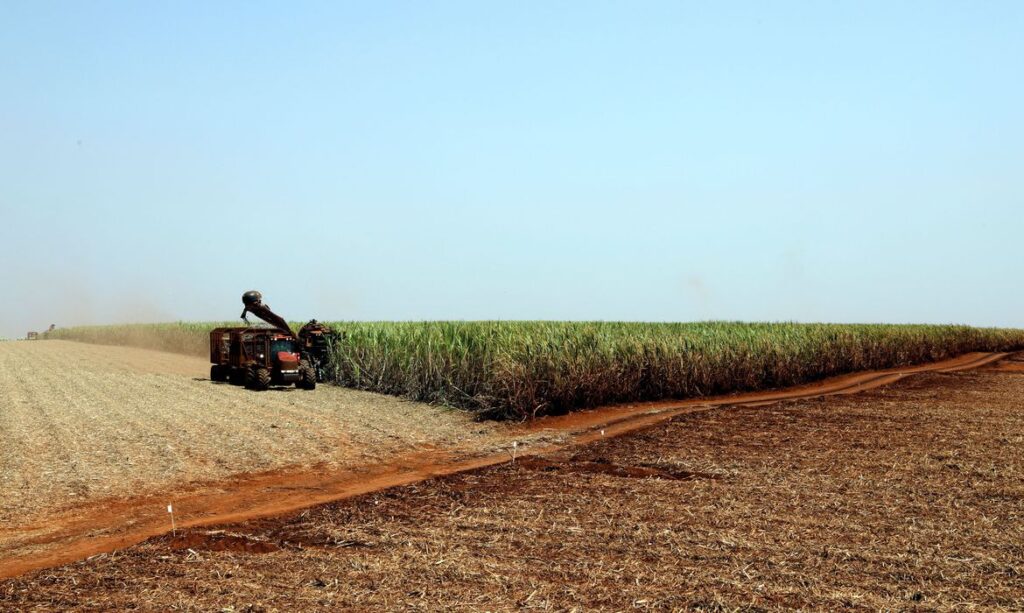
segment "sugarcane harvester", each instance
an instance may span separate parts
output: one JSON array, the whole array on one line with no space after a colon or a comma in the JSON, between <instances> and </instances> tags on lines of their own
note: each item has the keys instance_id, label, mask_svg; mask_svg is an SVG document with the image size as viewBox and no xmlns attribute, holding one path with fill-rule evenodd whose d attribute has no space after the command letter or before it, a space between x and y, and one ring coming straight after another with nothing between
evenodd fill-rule
<instances>
[{"instance_id":1,"label":"sugarcane harvester","mask_svg":"<svg viewBox=\"0 0 1024 613\"><path fill-rule=\"evenodd\" d=\"M300 328L298 336L305 352L316 373L317 381L326 381L332 373L331 368L333 361L334 351L340 338L339 334L326 325L317 321L316 319L312 319Z\"/></svg>"},{"instance_id":2,"label":"sugarcane harvester","mask_svg":"<svg viewBox=\"0 0 1024 613\"><path fill-rule=\"evenodd\" d=\"M317 351L307 351L308 339L295 335L286 321L262 302L262 295L257 291L248 291L242 297L244 308L241 317L247 325L243 327L227 327L213 329L210 334L211 380L243 384L252 390L266 390L272 385L289 385L294 383L299 389L315 390L321 358ZM271 328L250 326L247 317L250 313L269 324ZM329 340L325 344L324 359L329 358Z\"/></svg>"},{"instance_id":3,"label":"sugarcane harvester","mask_svg":"<svg viewBox=\"0 0 1024 613\"><path fill-rule=\"evenodd\" d=\"M329 369L332 358L332 351L338 339L338 334L325 325L313 319L301 327L297 337L301 345L303 354L315 371L317 381L325 381L329 375ZM289 324L263 303L261 294L257 290L244 293L242 299L245 306L241 318L248 323L246 313L251 313L280 330L292 333Z\"/></svg>"}]
</instances>

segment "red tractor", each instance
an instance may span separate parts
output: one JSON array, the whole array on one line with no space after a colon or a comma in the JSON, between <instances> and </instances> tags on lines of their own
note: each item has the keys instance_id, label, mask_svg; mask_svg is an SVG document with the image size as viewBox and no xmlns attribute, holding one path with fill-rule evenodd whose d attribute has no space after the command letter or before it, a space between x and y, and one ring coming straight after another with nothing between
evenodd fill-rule
<instances>
[{"instance_id":1,"label":"red tractor","mask_svg":"<svg viewBox=\"0 0 1024 613\"><path fill-rule=\"evenodd\" d=\"M329 328L313 320L303 328L298 338L292 331L287 321L264 304L260 292L254 290L243 293L242 300L245 307L240 317L248 324L247 314L252 313L272 326L272 328L246 327L216 328L210 334L211 380L245 384L249 389L264 390L273 384L286 385L293 383L301 389L314 389L318 380L323 380L335 335Z\"/></svg>"},{"instance_id":2,"label":"red tractor","mask_svg":"<svg viewBox=\"0 0 1024 613\"><path fill-rule=\"evenodd\" d=\"M235 327L214 329L210 335L210 358L212 363L210 377L214 381L228 381L255 390L266 390L272 385L289 385L293 383L300 389L315 390L317 377L313 366L305 359L300 342L293 336L271 328Z\"/></svg>"}]
</instances>

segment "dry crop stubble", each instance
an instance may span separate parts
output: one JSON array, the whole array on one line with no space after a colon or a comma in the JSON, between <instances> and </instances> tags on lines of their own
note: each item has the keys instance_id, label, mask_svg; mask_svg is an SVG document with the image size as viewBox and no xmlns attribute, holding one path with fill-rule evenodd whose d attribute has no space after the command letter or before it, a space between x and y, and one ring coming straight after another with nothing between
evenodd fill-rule
<instances>
[{"instance_id":1,"label":"dry crop stubble","mask_svg":"<svg viewBox=\"0 0 1024 613\"><path fill-rule=\"evenodd\" d=\"M335 610L342 608L481 610L540 609L763 610L804 609L949 609L1020 610L1024 605L1019 583L1024 566L1024 525L1020 522L1024 460L1018 438L1024 430L1024 376L995 370L953 374L926 374L859 395L806 400L757 408L726 407L687 415L642 432L533 459L380 492L282 517L161 537L131 549L0 583L0 604L13 608L48 607L76 610L97 606L255 610Z\"/></svg>"},{"instance_id":2,"label":"dry crop stubble","mask_svg":"<svg viewBox=\"0 0 1024 613\"><path fill-rule=\"evenodd\" d=\"M299 465L323 464L335 468L376 463L417 449L478 443L485 448L496 426L474 422L469 414L330 385L312 392L293 389L257 393L207 380L205 360L152 351L57 341L0 343L0 386L5 404L0 413L0 489L0 522L9 528L28 522L33 516L84 501L161 491L229 477L236 474Z\"/></svg>"}]
</instances>

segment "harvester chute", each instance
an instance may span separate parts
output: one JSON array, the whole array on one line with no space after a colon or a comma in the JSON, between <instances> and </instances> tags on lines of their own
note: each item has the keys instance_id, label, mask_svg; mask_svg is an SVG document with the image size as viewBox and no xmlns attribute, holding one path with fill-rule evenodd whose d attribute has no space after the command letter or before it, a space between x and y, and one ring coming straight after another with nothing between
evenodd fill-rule
<instances>
[{"instance_id":1,"label":"harvester chute","mask_svg":"<svg viewBox=\"0 0 1024 613\"><path fill-rule=\"evenodd\" d=\"M255 290L244 292L242 299L245 308L240 317L248 324L247 314L251 313L282 332L290 336L295 337L294 333L290 328L286 320L272 311L268 306L262 302L262 296L260 292Z\"/></svg>"}]
</instances>

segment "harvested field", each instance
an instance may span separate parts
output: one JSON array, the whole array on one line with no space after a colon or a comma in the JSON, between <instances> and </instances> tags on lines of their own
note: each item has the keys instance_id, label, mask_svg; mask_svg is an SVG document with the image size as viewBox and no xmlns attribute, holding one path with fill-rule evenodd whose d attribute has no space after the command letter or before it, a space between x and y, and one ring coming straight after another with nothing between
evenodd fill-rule
<instances>
[{"instance_id":1,"label":"harvested field","mask_svg":"<svg viewBox=\"0 0 1024 613\"><path fill-rule=\"evenodd\" d=\"M273 519L194 530L154 539L140 546L0 583L0 608L71 610L139 607L151 610L336 610L340 608L489 610L594 608L601 609L839 609L1024 609L1024 404L1024 377L1000 365L972 372L922 374L862 394L809 399L761 407L722 407L683 415L642 432L477 471L393 489Z\"/></svg>"},{"instance_id":2,"label":"harvested field","mask_svg":"<svg viewBox=\"0 0 1024 613\"><path fill-rule=\"evenodd\" d=\"M191 484L220 480L235 474L316 465L332 470L382 462L423 449L471 444L485 447L496 426L474 423L466 413L328 385L311 392L288 387L260 393L209 381L207 360L147 350L49 340L0 344L0 442L0 526L0 547L8 531L43 514L97 500L186 488Z\"/></svg>"}]
</instances>

